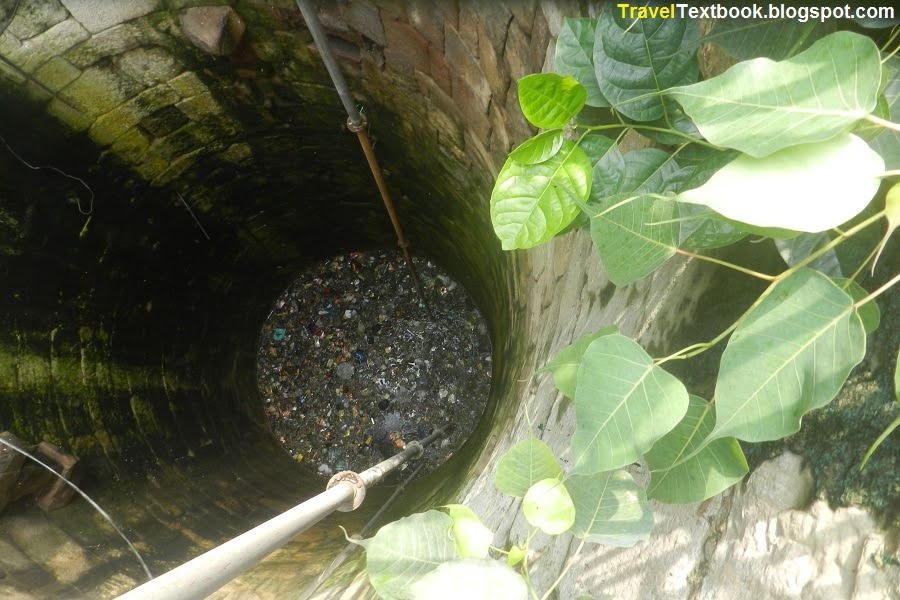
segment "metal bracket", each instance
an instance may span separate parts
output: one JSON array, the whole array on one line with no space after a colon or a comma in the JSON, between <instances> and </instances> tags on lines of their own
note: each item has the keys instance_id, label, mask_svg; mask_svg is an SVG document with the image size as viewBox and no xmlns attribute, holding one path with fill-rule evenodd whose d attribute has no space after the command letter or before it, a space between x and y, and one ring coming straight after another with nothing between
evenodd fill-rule
<instances>
[{"instance_id":1,"label":"metal bracket","mask_svg":"<svg viewBox=\"0 0 900 600\"><path fill-rule=\"evenodd\" d=\"M350 471L343 471L334 475L327 484L326 489L330 489L340 484L345 484L350 485L354 493L353 498L346 504L336 509L343 512L349 512L358 508L362 504L366 494L366 486L362 479L357 473Z\"/></svg>"}]
</instances>

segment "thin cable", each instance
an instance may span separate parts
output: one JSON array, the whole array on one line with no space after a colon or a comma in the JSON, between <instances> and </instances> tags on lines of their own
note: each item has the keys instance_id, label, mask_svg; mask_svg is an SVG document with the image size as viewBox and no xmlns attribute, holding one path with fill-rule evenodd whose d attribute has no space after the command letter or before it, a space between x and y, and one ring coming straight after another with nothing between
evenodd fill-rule
<instances>
[{"instance_id":1,"label":"thin cable","mask_svg":"<svg viewBox=\"0 0 900 600\"><path fill-rule=\"evenodd\" d=\"M140 563L149 580L154 577L139 552L123 532L116 524L108 513L102 509L99 505L77 486L48 465L32 454L12 443L0 437L0 443L1 443L25 456L38 464L58 478L74 490L80 495L100 513L126 543Z\"/></svg>"},{"instance_id":2,"label":"thin cable","mask_svg":"<svg viewBox=\"0 0 900 600\"><path fill-rule=\"evenodd\" d=\"M81 201L79 197L77 204L78 211L83 215L87 216L92 213L94 200L94 192L84 180L78 177L69 174L54 166L36 166L29 163L16 153L4 138L0 135L0 140L14 157L27 167L33 170L38 170L49 169L67 178L77 181L88 190L90 194L89 207L85 212L81 207Z\"/></svg>"}]
</instances>

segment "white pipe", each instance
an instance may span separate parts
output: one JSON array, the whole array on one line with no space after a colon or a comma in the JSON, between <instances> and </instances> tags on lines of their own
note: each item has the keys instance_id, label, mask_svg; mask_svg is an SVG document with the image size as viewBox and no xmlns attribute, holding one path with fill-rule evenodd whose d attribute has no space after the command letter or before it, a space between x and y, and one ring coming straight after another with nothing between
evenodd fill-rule
<instances>
[{"instance_id":1,"label":"white pipe","mask_svg":"<svg viewBox=\"0 0 900 600\"><path fill-rule=\"evenodd\" d=\"M357 475L349 472L338 473L332 478L326 491L277 516L223 544L120 596L117 600L202 600L256 564L289 541L293 537L309 528L335 510L353 510L362 502L367 488L377 483L409 459L421 457L424 447L447 434L451 426L446 425L437 429L423 440L410 442L403 451Z\"/></svg>"},{"instance_id":2,"label":"white pipe","mask_svg":"<svg viewBox=\"0 0 900 600\"><path fill-rule=\"evenodd\" d=\"M332 488L174 569L120 596L118 600L202 600L253 566L286 543L294 536L312 526L341 506L352 500L355 490L349 485L338 485Z\"/></svg>"}]
</instances>

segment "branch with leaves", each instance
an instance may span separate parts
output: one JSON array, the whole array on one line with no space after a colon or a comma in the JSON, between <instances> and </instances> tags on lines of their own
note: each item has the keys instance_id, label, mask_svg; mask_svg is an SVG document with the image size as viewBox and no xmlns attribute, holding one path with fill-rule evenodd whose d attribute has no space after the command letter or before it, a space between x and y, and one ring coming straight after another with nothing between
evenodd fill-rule
<instances>
[{"instance_id":1,"label":"branch with leaves","mask_svg":"<svg viewBox=\"0 0 900 600\"><path fill-rule=\"evenodd\" d=\"M748 24L718 21L709 37L741 61L720 75L701 81L697 53L702 40L695 20L622 18L606 4L599 19L567 19L555 48L558 73L531 74L517 82L522 114L542 131L513 150L499 174L490 199L491 222L504 250L527 249L579 228L587 229L610 282L622 287L649 275L677 253L731 268L770 283L747 311L716 337L656 359L612 325L574 341L545 367L560 392L574 401L576 427L570 443L572 469L565 473L550 448L532 434L509 449L497 464L494 483L500 492L521 500L530 535L507 550L492 547L493 535L470 509L456 505L399 520L365 541L369 578L382 599L433 598L452 588L453 597L547 599L577 558L577 552L543 595L533 585L527 547L536 534L572 534L581 541L627 547L648 539L654 522L648 499L676 505L703 501L735 485L749 470L740 443L776 440L799 431L803 414L831 403L864 355L868 336L877 329L881 318L875 299L900 281L896 274L870 293L858 281L868 267L872 271L900 220L900 106L900 60L866 36L851 32L829 32L792 22L768 21ZM703 254L750 236L771 239L788 266L779 274L766 274ZM713 399L700 398L662 367L668 361L689 359L725 341ZM844 244L864 230L886 225L886 232L860 265L844 256ZM623 153L620 140L630 129L659 146ZM639 486L625 468L641 460L651 472L646 490ZM864 458L900 423L897 418Z\"/></svg>"}]
</instances>

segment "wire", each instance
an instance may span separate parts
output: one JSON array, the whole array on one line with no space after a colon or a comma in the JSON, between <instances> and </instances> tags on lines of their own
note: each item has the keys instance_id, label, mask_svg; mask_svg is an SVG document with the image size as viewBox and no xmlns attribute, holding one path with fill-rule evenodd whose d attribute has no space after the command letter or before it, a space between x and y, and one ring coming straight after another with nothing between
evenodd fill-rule
<instances>
[{"instance_id":1,"label":"wire","mask_svg":"<svg viewBox=\"0 0 900 600\"><path fill-rule=\"evenodd\" d=\"M91 498L77 486L48 465L35 456L11 442L0 437L0 443L20 453L38 464L58 478L74 490L80 495L100 513L126 543L140 563L149 580L153 579L153 575L137 549L125 535L122 530L118 527L109 514L105 511Z\"/></svg>"}]
</instances>

